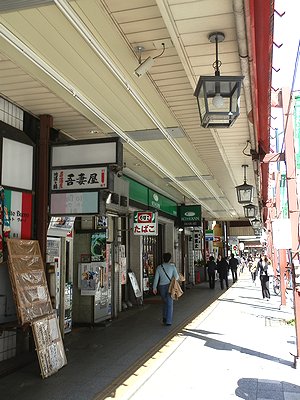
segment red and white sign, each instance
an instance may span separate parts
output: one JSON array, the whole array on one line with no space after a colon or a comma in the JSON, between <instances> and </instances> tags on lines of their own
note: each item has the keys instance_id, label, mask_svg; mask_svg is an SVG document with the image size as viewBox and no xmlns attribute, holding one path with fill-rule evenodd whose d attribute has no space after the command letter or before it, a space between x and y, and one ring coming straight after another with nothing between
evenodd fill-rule
<instances>
[{"instance_id":1,"label":"red and white sign","mask_svg":"<svg viewBox=\"0 0 300 400\"><path fill-rule=\"evenodd\" d=\"M58 169L52 170L51 190L55 191L64 190L93 189L100 189L107 188L107 167L101 167L87 168L81 167L83 168L65 169Z\"/></svg>"},{"instance_id":2,"label":"red and white sign","mask_svg":"<svg viewBox=\"0 0 300 400\"><path fill-rule=\"evenodd\" d=\"M138 211L134 212L134 218L133 231L134 235L151 236L157 236L158 234L158 222L157 213L155 212L151 212L147 211L143 212L136 212Z\"/></svg>"},{"instance_id":3,"label":"red and white sign","mask_svg":"<svg viewBox=\"0 0 300 400\"><path fill-rule=\"evenodd\" d=\"M8 218L9 216L10 236L11 238L26 239L31 239L32 231L32 194L27 192L21 192L13 191L5 189L5 198L4 203L7 208Z\"/></svg>"}]
</instances>

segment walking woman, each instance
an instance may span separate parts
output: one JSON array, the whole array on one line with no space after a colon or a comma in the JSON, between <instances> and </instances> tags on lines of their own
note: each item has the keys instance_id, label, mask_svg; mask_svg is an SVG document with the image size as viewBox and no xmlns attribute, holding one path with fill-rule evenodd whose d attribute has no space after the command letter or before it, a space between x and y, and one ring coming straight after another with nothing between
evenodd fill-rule
<instances>
[{"instance_id":1,"label":"walking woman","mask_svg":"<svg viewBox=\"0 0 300 400\"><path fill-rule=\"evenodd\" d=\"M266 256L262 259L261 257L258 263L258 269L259 271L261 284L262 292L263 299L267 298L265 299L269 300L270 298L269 285L269 273L268 275L269 262L268 258Z\"/></svg>"},{"instance_id":2,"label":"walking woman","mask_svg":"<svg viewBox=\"0 0 300 400\"><path fill-rule=\"evenodd\" d=\"M168 325L168 326L172 324L173 316L173 300L169 291L169 286L173 276L176 280L180 279L176 268L174 264L170 263L171 257L171 253L163 253L163 263L156 268L156 270L153 285L153 294L156 295L157 293L157 285L161 297L163 301L163 317L162 315L163 324Z\"/></svg>"}]
</instances>

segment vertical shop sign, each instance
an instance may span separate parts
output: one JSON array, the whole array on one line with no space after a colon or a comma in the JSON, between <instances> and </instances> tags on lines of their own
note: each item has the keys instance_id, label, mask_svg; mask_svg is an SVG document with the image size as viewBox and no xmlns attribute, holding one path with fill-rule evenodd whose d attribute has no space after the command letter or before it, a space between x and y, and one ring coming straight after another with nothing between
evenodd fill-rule
<instances>
[{"instance_id":1,"label":"vertical shop sign","mask_svg":"<svg viewBox=\"0 0 300 400\"><path fill-rule=\"evenodd\" d=\"M157 236L158 234L158 220L157 213L155 212L146 211L142 212L136 211L134 212L134 216L133 231L134 235L147 236Z\"/></svg>"},{"instance_id":2,"label":"vertical shop sign","mask_svg":"<svg viewBox=\"0 0 300 400\"><path fill-rule=\"evenodd\" d=\"M194 232L194 244L193 248L194 250L198 250L201 249L201 233L200 229L195 229Z\"/></svg>"}]
</instances>

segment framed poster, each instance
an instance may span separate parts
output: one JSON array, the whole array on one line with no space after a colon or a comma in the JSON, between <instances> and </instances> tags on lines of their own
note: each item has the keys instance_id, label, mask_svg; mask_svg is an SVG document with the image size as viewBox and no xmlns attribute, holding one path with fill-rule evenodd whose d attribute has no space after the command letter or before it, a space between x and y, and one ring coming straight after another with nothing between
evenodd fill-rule
<instances>
[{"instance_id":1,"label":"framed poster","mask_svg":"<svg viewBox=\"0 0 300 400\"><path fill-rule=\"evenodd\" d=\"M101 231L99 232L93 233L91 236L91 261L94 262L96 261L103 262L106 260L106 231Z\"/></svg>"}]
</instances>

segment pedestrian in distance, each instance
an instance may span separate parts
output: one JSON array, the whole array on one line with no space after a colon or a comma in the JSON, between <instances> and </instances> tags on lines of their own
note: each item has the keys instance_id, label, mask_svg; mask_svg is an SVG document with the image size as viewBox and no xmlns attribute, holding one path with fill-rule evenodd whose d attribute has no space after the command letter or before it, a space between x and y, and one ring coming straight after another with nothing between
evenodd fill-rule
<instances>
[{"instance_id":1,"label":"pedestrian in distance","mask_svg":"<svg viewBox=\"0 0 300 400\"><path fill-rule=\"evenodd\" d=\"M206 265L209 281L209 285L210 289L214 289L215 287L215 283L217 266L214 260L214 257L210 255L209 260Z\"/></svg>"},{"instance_id":2,"label":"pedestrian in distance","mask_svg":"<svg viewBox=\"0 0 300 400\"><path fill-rule=\"evenodd\" d=\"M224 287L224 283L225 281L226 288L227 290L229 286L228 283L228 263L225 257L221 257L220 261L217 264L218 271L220 283L220 286L223 291Z\"/></svg>"},{"instance_id":3,"label":"pedestrian in distance","mask_svg":"<svg viewBox=\"0 0 300 400\"><path fill-rule=\"evenodd\" d=\"M255 283L257 274L257 263L251 258L253 257L250 257L248 262L249 270L251 274L252 282Z\"/></svg>"},{"instance_id":4,"label":"pedestrian in distance","mask_svg":"<svg viewBox=\"0 0 300 400\"><path fill-rule=\"evenodd\" d=\"M219 263L221 262L222 256L221 254L218 254L216 263L217 267L217 272L219 275Z\"/></svg>"},{"instance_id":5,"label":"pedestrian in distance","mask_svg":"<svg viewBox=\"0 0 300 400\"><path fill-rule=\"evenodd\" d=\"M260 258L259 262L258 263L258 269L260 277L262 292L263 299L267 299L268 300L270 299L269 282L269 273L270 263L267 257L265 256L264 258Z\"/></svg>"},{"instance_id":6,"label":"pedestrian in distance","mask_svg":"<svg viewBox=\"0 0 300 400\"><path fill-rule=\"evenodd\" d=\"M229 261L229 267L231 271L232 275L233 283L234 283L238 280L237 273L238 266L239 262L237 258L235 258L233 252Z\"/></svg>"},{"instance_id":7,"label":"pedestrian in distance","mask_svg":"<svg viewBox=\"0 0 300 400\"><path fill-rule=\"evenodd\" d=\"M168 326L172 325L173 317L173 300L169 291L169 286L171 281L173 277L177 280L179 279L179 275L176 268L175 264L170 263L171 257L171 253L163 253L163 263L156 268L153 285L153 294L156 295L158 290L163 301L162 318L163 324Z\"/></svg>"},{"instance_id":8,"label":"pedestrian in distance","mask_svg":"<svg viewBox=\"0 0 300 400\"><path fill-rule=\"evenodd\" d=\"M244 268L247 264L246 262L246 258L243 256L241 259L240 269L240 273L243 273L244 269Z\"/></svg>"}]
</instances>

